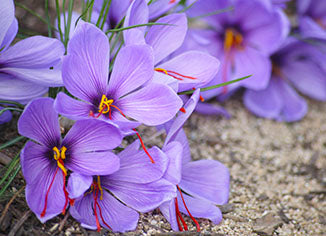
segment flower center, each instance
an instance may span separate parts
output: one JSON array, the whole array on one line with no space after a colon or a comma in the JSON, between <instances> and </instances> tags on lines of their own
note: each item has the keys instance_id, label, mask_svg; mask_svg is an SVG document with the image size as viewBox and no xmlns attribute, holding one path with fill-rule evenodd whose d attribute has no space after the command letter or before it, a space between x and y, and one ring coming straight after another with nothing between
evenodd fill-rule
<instances>
[{"instance_id":1,"label":"flower center","mask_svg":"<svg viewBox=\"0 0 326 236\"><path fill-rule=\"evenodd\" d=\"M229 28L227 28L225 32L224 39L224 49L225 51L229 51L232 47L236 47L241 48L241 46L243 42L243 37L240 33L233 29Z\"/></svg>"},{"instance_id":2,"label":"flower center","mask_svg":"<svg viewBox=\"0 0 326 236\"><path fill-rule=\"evenodd\" d=\"M110 106L113 102L113 99L108 99L103 93L101 100L101 101L98 108L98 112L102 114L105 114L109 112L110 110Z\"/></svg>"},{"instance_id":3,"label":"flower center","mask_svg":"<svg viewBox=\"0 0 326 236\"><path fill-rule=\"evenodd\" d=\"M63 161L66 157L65 153L67 149L64 145L60 150L56 147L53 148L54 154L53 153L54 157L54 158L57 162L57 166L61 169L65 176L67 175L67 171L64 166L64 162Z\"/></svg>"}]
</instances>

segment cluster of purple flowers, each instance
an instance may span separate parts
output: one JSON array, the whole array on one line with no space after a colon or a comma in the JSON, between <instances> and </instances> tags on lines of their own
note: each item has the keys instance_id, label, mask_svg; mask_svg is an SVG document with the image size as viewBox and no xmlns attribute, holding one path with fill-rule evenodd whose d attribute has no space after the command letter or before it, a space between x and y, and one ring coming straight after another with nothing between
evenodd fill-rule
<instances>
[{"instance_id":1,"label":"cluster of purple flowers","mask_svg":"<svg viewBox=\"0 0 326 236\"><path fill-rule=\"evenodd\" d=\"M307 113L307 105L305 99L295 91L297 90L302 94L321 101L326 101L326 68L325 64L326 58L325 54L326 42L326 2L322 0L296 0L296 7L297 11L296 18L296 23L292 28L288 18L284 12L287 3L292 1L254 0L250 1L242 0L199 0L188 11L189 16L198 17L209 27L205 28L195 28L190 29L183 45L179 50L188 50L194 48L207 52L221 60L221 69L210 84L216 84L247 75L252 73L252 78L216 90L212 90L202 94L207 100L216 96L220 102L227 98L240 88L245 88L244 95L244 104L250 111L259 116L288 122L300 120ZM217 14L211 14L212 12L230 8L231 6L232 10ZM205 104L199 104L197 111L203 111L200 107Z\"/></svg>"},{"instance_id":2,"label":"cluster of purple flowers","mask_svg":"<svg viewBox=\"0 0 326 236\"><path fill-rule=\"evenodd\" d=\"M21 165L26 184L26 201L40 221L44 222L67 211L86 228L100 230L102 226L115 232L123 232L136 229L139 214L159 209L170 223L173 230L189 230L182 214L190 215L199 232L200 226L195 217L207 218L218 224L223 218L218 206L227 203L229 190L229 171L223 164L214 160L191 161L190 150L183 126L201 98L200 89L216 75L219 69L219 60L208 54L198 51L187 51L177 56L170 57L182 44L187 33L187 16L183 13L175 13L159 18L153 26L147 28L148 22L175 7L179 1L161 0L155 2L140 0L112 1L108 18L105 23L107 29L114 27L122 20L124 28L140 24L146 25L123 31L123 48L113 48L107 35L94 24L76 19L76 28L73 23L65 54L64 44L60 40L39 36L31 37L10 45L17 32L18 25L14 13L13 0L5 0L0 11L1 31L0 73L1 79L0 99L27 104L18 121L18 132L29 139L21 153ZM136 128L142 124L166 130L166 138L163 146L147 148ZM75 121L69 131L60 131L59 115ZM55 98L43 97L50 87L64 86ZM129 145L122 145L122 139L135 134L139 138ZM93 17L100 14L103 3L96 0ZM177 92L192 91L193 95L184 101ZM10 113L2 113L2 122L8 121Z\"/></svg>"}]
</instances>

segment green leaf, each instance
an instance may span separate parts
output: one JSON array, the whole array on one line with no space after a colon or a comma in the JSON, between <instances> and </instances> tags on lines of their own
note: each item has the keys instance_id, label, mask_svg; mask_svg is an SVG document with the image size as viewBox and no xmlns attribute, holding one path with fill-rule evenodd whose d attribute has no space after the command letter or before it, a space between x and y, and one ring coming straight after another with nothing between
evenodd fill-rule
<instances>
[{"instance_id":1,"label":"green leaf","mask_svg":"<svg viewBox=\"0 0 326 236\"><path fill-rule=\"evenodd\" d=\"M14 105L22 109L24 109L25 106L23 104L16 102L8 100L0 100L0 104L9 104Z\"/></svg>"},{"instance_id":2,"label":"green leaf","mask_svg":"<svg viewBox=\"0 0 326 236\"><path fill-rule=\"evenodd\" d=\"M26 138L23 136L19 136L15 138L11 140L10 140L7 142L1 145L0 146L0 150L1 150L15 144L16 143Z\"/></svg>"},{"instance_id":3,"label":"green leaf","mask_svg":"<svg viewBox=\"0 0 326 236\"><path fill-rule=\"evenodd\" d=\"M195 20L206 17L216 15L227 12L232 11L234 10L234 6L230 6L228 7L214 11L210 12L206 14L201 15L196 17L189 18L189 20Z\"/></svg>"},{"instance_id":4,"label":"green leaf","mask_svg":"<svg viewBox=\"0 0 326 236\"><path fill-rule=\"evenodd\" d=\"M122 28L113 29L109 30L106 31L106 35L107 34L111 32L119 32L130 29L135 28L147 26L160 25L164 25L175 26L177 25L165 23L161 23L149 22L151 23L142 24L134 25Z\"/></svg>"},{"instance_id":5,"label":"green leaf","mask_svg":"<svg viewBox=\"0 0 326 236\"><path fill-rule=\"evenodd\" d=\"M252 76L253 75L249 75L238 79L233 80L219 84L207 87L201 88L200 91L202 92L217 88L232 84L248 78ZM178 95L190 94L194 93L194 90L189 90L187 91L179 92Z\"/></svg>"},{"instance_id":6,"label":"green leaf","mask_svg":"<svg viewBox=\"0 0 326 236\"><path fill-rule=\"evenodd\" d=\"M23 110L19 108L11 107L5 107L7 108L2 108L4 109L0 110L0 116L6 111L8 110L22 112Z\"/></svg>"}]
</instances>

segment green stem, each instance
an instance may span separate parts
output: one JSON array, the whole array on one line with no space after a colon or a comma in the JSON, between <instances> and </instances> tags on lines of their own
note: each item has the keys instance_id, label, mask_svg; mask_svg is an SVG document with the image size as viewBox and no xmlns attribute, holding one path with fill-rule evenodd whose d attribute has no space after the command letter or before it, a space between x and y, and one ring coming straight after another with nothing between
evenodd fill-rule
<instances>
[{"instance_id":1,"label":"green stem","mask_svg":"<svg viewBox=\"0 0 326 236\"><path fill-rule=\"evenodd\" d=\"M23 110L19 108L9 107L7 107L1 110L0 111L0 117L5 111L12 110L10 111L15 111L22 112Z\"/></svg>"},{"instance_id":2,"label":"green stem","mask_svg":"<svg viewBox=\"0 0 326 236\"><path fill-rule=\"evenodd\" d=\"M52 37L51 21L50 19L49 12L48 0L45 0L45 10L46 18L48 29L48 36L51 37Z\"/></svg>"},{"instance_id":3,"label":"green stem","mask_svg":"<svg viewBox=\"0 0 326 236\"><path fill-rule=\"evenodd\" d=\"M232 84L248 78L252 76L253 75L249 75L238 79L233 80L219 84L207 87L201 88L200 91L202 92L217 88ZM178 95L193 94L194 92L194 90L187 90L189 91L178 92Z\"/></svg>"},{"instance_id":4,"label":"green stem","mask_svg":"<svg viewBox=\"0 0 326 236\"><path fill-rule=\"evenodd\" d=\"M65 30L65 42L64 44L66 48L69 40L69 37L71 25L72 13L74 2L74 0L69 0L68 11L68 15L67 24Z\"/></svg>"},{"instance_id":5,"label":"green stem","mask_svg":"<svg viewBox=\"0 0 326 236\"><path fill-rule=\"evenodd\" d=\"M122 28L120 28L108 30L105 33L107 34L111 32L119 32L130 29L135 28L147 26L160 25L177 26L175 25L166 23L162 23L150 22L151 23L142 24L134 25Z\"/></svg>"},{"instance_id":6,"label":"green stem","mask_svg":"<svg viewBox=\"0 0 326 236\"><path fill-rule=\"evenodd\" d=\"M20 108L24 109L25 106L23 104L16 102L8 100L0 100L0 104L7 104L14 105Z\"/></svg>"},{"instance_id":7,"label":"green stem","mask_svg":"<svg viewBox=\"0 0 326 236\"><path fill-rule=\"evenodd\" d=\"M61 28L61 18L60 7L59 2L60 1L56 0L56 8L58 23L58 28L60 36L61 43L62 42L64 42L63 38L63 34Z\"/></svg>"},{"instance_id":8,"label":"green stem","mask_svg":"<svg viewBox=\"0 0 326 236\"><path fill-rule=\"evenodd\" d=\"M104 0L102 4L102 6L99 17L98 18L96 24L97 27L100 27L100 23L102 19L106 6L106 5L108 2L108 0Z\"/></svg>"},{"instance_id":9,"label":"green stem","mask_svg":"<svg viewBox=\"0 0 326 236\"><path fill-rule=\"evenodd\" d=\"M109 2L104 15L102 22L100 26L101 30L103 30L105 22L107 19L108 15L112 0L109 0Z\"/></svg>"}]
</instances>

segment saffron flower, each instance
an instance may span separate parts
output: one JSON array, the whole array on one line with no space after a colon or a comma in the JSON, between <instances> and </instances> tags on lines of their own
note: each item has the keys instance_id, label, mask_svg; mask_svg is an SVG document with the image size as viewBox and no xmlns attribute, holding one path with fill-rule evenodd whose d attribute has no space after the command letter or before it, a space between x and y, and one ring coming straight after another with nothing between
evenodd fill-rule
<instances>
[{"instance_id":1,"label":"saffron flower","mask_svg":"<svg viewBox=\"0 0 326 236\"><path fill-rule=\"evenodd\" d=\"M222 214L220 210L216 205L222 205L228 202L229 184L229 173L227 168L220 162L213 160L201 160L192 162L187 138L182 129L183 125L195 108L199 98L199 90L197 90L185 105L186 113L180 113L170 126L167 135L163 148L170 160L170 164L164 177L177 187L177 197L162 204L159 209L170 223L173 230L180 231L189 230L181 214L181 212L190 216L196 225L197 232L200 232L200 226L195 217L202 218L209 218L213 223L218 224L222 219ZM175 143L180 143L177 147ZM175 147L172 150L171 146Z\"/></svg>"},{"instance_id":2,"label":"saffron flower","mask_svg":"<svg viewBox=\"0 0 326 236\"><path fill-rule=\"evenodd\" d=\"M317 100L326 101L326 80L325 75L326 71L325 56L319 47L306 42L295 39L290 37L285 41L283 46L271 57L273 64L273 73L268 87L264 90L258 91L246 90L244 97L244 102L247 108L255 114L262 117L290 122L299 120L303 118L307 111L307 105L305 100L294 90L296 89L301 93Z\"/></svg>"},{"instance_id":3,"label":"saffron flower","mask_svg":"<svg viewBox=\"0 0 326 236\"><path fill-rule=\"evenodd\" d=\"M195 87L196 88L201 87L209 82L217 73L219 69L219 61L215 58L205 53L198 51L187 51L171 58L170 55L176 51L182 44L186 35L187 29L187 18L185 14L170 14L159 19L155 22L162 25L154 25L147 29L143 27L124 31L124 38L126 45L139 44L141 45L146 44L152 47L154 54L154 62L155 66L154 81L158 83L170 85L175 91L181 91L190 90ZM128 10L124 23L124 27L128 27L133 25L144 24L148 23L150 12L145 0L135 0Z\"/></svg>"},{"instance_id":4,"label":"saffron flower","mask_svg":"<svg viewBox=\"0 0 326 236\"><path fill-rule=\"evenodd\" d=\"M221 69L215 78L208 85L213 85L249 75L253 75L250 78L219 89L208 91L203 94L204 98L208 99L221 94L225 94L234 90L242 86L254 90L260 90L266 88L271 74L271 63L268 56L275 51L279 46L289 30L289 23L283 12L278 8L272 7L269 1L254 0L250 1L242 0L223 0L219 1L211 0L198 0L189 10L189 15L194 17L203 15L226 8L233 7L233 9L229 11L214 15L203 17L203 20L209 25L211 29L196 29L190 30L185 44L183 50L191 48L199 48L207 52L221 60Z\"/></svg>"},{"instance_id":5,"label":"saffron flower","mask_svg":"<svg viewBox=\"0 0 326 236\"><path fill-rule=\"evenodd\" d=\"M66 189L66 180L68 176L68 170L87 175L103 175L113 173L119 169L119 158L110 150L120 145L122 138L121 134L117 127L100 120L89 119L76 122L66 135L62 141L61 138L57 112L53 109L53 99L49 98L37 98L30 102L26 107L18 122L18 130L20 134L34 141L28 141L21 153L21 161L22 171L26 181L26 200L30 208L42 223L62 212L64 214L69 202L68 193Z\"/></svg>"},{"instance_id":6,"label":"saffron flower","mask_svg":"<svg viewBox=\"0 0 326 236\"><path fill-rule=\"evenodd\" d=\"M299 23L300 33L302 37L307 38L311 38L315 39L326 40L326 2L322 0L297 0L297 7L299 18Z\"/></svg>"},{"instance_id":7,"label":"saffron flower","mask_svg":"<svg viewBox=\"0 0 326 236\"><path fill-rule=\"evenodd\" d=\"M15 12L13 0L3 0L0 12L0 26L1 24L0 34L0 99L17 101L22 103L26 103L33 98L41 96L47 92L49 87L53 87L62 86L61 72L60 67L61 58L64 53L64 46L59 40L40 36L35 36L27 38L18 42L14 45L10 46L18 31L18 23L15 17Z\"/></svg>"},{"instance_id":8,"label":"saffron flower","mask_svg":"<svg viewBox=\"0 0 326 236\"><path fill-rule=\"evenodd\" d=\"M68 44L68 52L63 61L62 69L63 81L65 86L70 93L83 101L76 100L63 93L59 93L55 102L55 108L61 114L67 117L75 120L84 119L91 116L97 118L116 123L123 122L128 123L126 116L147 125L158 125L168 121L173 117L182 106L182 102L175 92L167 86L153 83L151 83L153 75L153 57L151 48L146 45L133 45L122 48L116 58L112 72L109 80L109 62L110 58L109 41L105 34L93 25L85 22L79 23L75 32Z\"/></svg>"},{"instance_id":9,"label":"saffron flower","mask_svg":"<svg viewBox=\"0 0 326 236\"><path fill-rule=\"evenodd\" d=\"M150 154L155 160L155 164L148 162L143 162L147 157L145 153L138 150L140 142L136 141L118 154L120 161L120 169L114 173L109 175L93 176L81 176L72 174L72 178L69 179L68 190L72 197L76 198L74 206L70 207L70 212L73 217L82 223L83 227L100 230L100 225L115 232L124 232L129 230L133 230L136 228L139 216L138 212L147 212L156 208L162 203L175 197L175 186L161 178L166 170L168 162L167 156L158 148L154 147L149 150ZM81 182L85 183L80 187ZM77 186L75 188L69 186Z\"/></svg>"}]
</instances>

